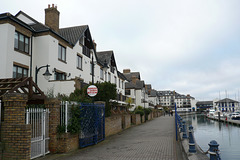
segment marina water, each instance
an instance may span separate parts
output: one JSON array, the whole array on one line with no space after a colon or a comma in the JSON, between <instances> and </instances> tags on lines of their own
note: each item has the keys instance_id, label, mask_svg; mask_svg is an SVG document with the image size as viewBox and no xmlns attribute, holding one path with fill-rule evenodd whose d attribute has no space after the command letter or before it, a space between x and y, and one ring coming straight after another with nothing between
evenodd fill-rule
<instances>
[{"instance_id":1,"label":"marina water","mask_svg":"<svg viewBox=\"0 0 240 160\"><path fill-rule=\"evenodd\" d=\"M208 119L202 114L198 114L194 115L182 116L182 117L186 122L188 127L190 123L194 128L194 134L196 142L202 149L204 152L208 150L209 149L209 145L208 145L211 140L215 140L218 142L220 151L220 155L222 160L239 160L240 158L240 127L230 124L220 122Z\"/></svg>"}]
</instances>

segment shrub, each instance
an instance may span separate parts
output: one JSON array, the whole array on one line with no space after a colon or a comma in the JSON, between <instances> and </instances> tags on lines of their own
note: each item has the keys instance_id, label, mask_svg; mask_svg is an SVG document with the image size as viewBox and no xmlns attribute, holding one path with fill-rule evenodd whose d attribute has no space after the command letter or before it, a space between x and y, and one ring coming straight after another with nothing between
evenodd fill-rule
<instances>
[{"instance_id":1,"label":"shrub","mask_svg":"<svg viewBox=\"0 0 240 160\"><path fill-rule=\"evenodd\" d=\"M142 117L144 115L144 111L142 110L135 110L134 114L135 113L136 114L140 114Z\"/></svg>"},{"instance_id":2,"label":"shrub","mask_svg":"<svg viewBox=\"0 0 240 160\"><path fill-rule=\"evenodd\" d=\"M152 111L153 110L149 108L145 108L144 110L146 115L149 115Z\"/></svg>"},{"instance_id":3,"label":"shrub","mask_svg":"<svg viewBox=\"0 0 240 160\"><path fill-rule=\"evenodd\" d=\"M81 116L80 118L81 111L79 107L78 106L76 107L77 106L72 106L71 109L71 113L70 124L68 126L68 131L71 133L76 134L74 133L79 133L81 129L81 124L80 126L81 122L80 124L81 120Z\"/></svg>"}]
</instances>

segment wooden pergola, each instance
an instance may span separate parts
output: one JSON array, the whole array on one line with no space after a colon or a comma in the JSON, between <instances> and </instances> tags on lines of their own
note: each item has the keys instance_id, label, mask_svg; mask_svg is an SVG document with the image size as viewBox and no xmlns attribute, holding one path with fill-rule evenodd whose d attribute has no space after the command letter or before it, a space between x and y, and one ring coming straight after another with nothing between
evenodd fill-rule
<instances>
[{"instance_id":1,"label":"wooden pergola","mask_svg":"<svg viewBox=\"0 0 240 160\"><path fill-rule=\"evenodd\" d=\"M28 103L44 103L44 101L46 97L44 94L37 85L37 84L33 82L32 77L27 77L23 78L12 78L0 79L0 101L4 95L8 93L23 93L28 95Z\"/></svg>"}]
</instances>

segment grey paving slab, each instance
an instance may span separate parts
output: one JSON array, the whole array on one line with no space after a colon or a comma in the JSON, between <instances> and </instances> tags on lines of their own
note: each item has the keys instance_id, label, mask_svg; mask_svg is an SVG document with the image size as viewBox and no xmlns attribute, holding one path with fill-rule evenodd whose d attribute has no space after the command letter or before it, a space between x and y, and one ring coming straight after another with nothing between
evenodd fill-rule
<instances>
[{"instance_id":1,"label":"grey paving slab","mask_svg":"<svg viewBox=\"0 0 240 160\"><path fill-rule=\"evenodd\" d=\"M179 159L176 153L176 146L174 124L174 117L168 116L163 116L147 122L143 124L133 127L122 132L116 135L106 138L106 140L96 145L82 149L72 153L59 155L50 155L41 159L48 159L65 160L63 159L72 160L175 160Z\"/></svg>"}]
</instances>

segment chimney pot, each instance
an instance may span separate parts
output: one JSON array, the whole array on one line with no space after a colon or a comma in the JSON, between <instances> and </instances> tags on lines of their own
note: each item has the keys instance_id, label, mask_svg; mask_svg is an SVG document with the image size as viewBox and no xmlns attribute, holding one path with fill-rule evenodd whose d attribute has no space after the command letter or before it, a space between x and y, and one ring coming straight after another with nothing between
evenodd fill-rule
<instances>
[{"instance_id":1,"label":"chimney pot","mask_svg":"<svg viewBox=\"0 0 240 160\"><path fill-rule=\"evenodd\" d=\"M125 69L124 68L123 73L130 73L131 72L130 69Z\"/></svg>"},{"instance_id":2,"label":"chimney pot","mask_svg":"<svg viewBox=\"0 0 240 160\"><path fill-rule=\"evenodd\" d=\"M137 78L136 76L132 76L132 81L135 85L136 84Z\"/></svg>"},{"instance_id":3,"label":"chimney pot","mask_svg":"<svg viewBox=\"0 0 240 160\"><path fill-rule=\"evenodd\" d=\"M52 29L57 32L59 31L59 17L60 13L57 9L57 6L55 6L55 8L53 3L51 8L49 3L47 10L46 8L45 11L45 25L46 25Z\"/></svg>"}]
</instances>

